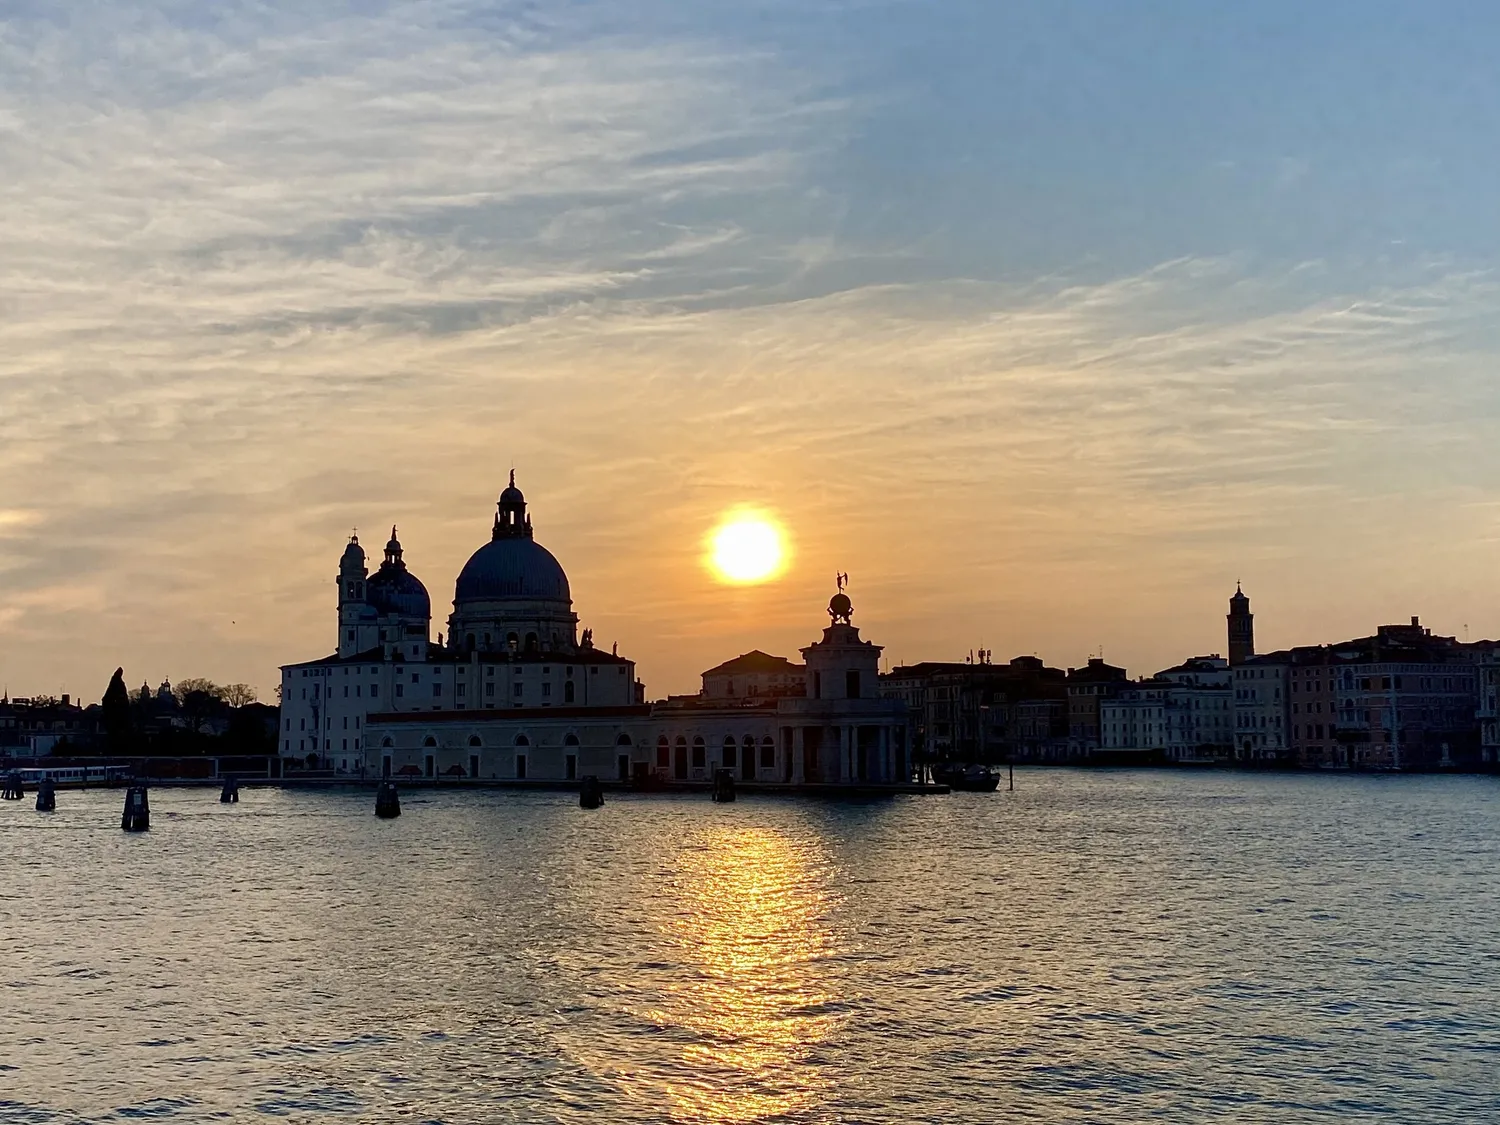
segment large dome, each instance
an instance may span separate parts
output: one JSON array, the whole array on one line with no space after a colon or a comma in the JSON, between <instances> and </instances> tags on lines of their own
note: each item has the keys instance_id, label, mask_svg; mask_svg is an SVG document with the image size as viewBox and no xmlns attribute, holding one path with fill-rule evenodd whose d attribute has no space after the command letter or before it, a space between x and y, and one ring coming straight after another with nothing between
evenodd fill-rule
<instances>
[{"instance_id":1,"label":"large dome","mask_svg":"<svg viewBox=\"0 0 1500 1125\"><path fill-rule=\"evenodd\" d=\"M456 583L455 606L468 602L502 600L548 600L569 602L571 598L567 576L555 557L531 538L518 536L494 538L474 553L462 569Z\"/></svg>"}]
</instances>

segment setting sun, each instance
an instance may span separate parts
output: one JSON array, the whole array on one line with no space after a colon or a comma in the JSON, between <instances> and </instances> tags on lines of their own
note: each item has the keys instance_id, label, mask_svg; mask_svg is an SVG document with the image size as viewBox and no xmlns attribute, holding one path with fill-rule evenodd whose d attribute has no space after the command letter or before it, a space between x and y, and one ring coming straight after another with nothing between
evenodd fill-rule
<instances>
[{"instance_id":1,"label":"setting sun","mask_svg":"<svg viewBox=\"0 0 1500 1125\"><path fill-rule=\"evenodd\" d=\"M710 536L708 553L710 566L724 581L741 584L759 583L778 576L784 568L786 553L783 532L773 520L758 512L738 511L728 514Z\"/></svg>"}]
</instances>

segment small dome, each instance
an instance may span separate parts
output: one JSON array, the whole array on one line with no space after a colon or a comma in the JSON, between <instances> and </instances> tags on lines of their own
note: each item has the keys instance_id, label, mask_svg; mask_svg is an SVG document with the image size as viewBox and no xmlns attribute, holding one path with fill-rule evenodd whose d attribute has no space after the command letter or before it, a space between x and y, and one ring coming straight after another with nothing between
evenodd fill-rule
<instances>
[{"instance_id":1,"label":"small dome","mask_svg":"<svg viewBox=\"0 0 1500 1125\"><path fill-rule=\"evenodd\" d=\"M465 602L502 600L546 600L571 602L570 588L565 572L552 554L529 537L498 537L478 549L465 564L456 582L455 607Z\"/></svg>"},{"instance_id":2,"label":"small dome","mask_svg":"<svg viewBox=\"0 0 1500 1125\"><path fill-rule=\"evenodd\" d=\"M382 614L394 614L410 618L431 619L430 597L423 583L402 566L383 565L366 583L366 600Z\"/></svg>"},{"instance_id":3,"label":"small dome","mask_svg":"<svg viewBox=\"0 0 1500 1125\"><path fill-rule=\"evenodd\" d=\"M357 569L363 567L366 561L366 555L356 535L352 535L341 557L341 567Z\"/></svg>"}]
</instances>

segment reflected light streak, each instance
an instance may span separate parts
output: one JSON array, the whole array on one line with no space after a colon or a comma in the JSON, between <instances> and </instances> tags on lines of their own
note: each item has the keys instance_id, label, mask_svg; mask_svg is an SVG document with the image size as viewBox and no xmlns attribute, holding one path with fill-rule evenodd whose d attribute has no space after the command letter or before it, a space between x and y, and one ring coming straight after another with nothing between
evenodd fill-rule
<instances>
[{"instance_id":1,"label":"reflected light streak","mask_svg":"<svg viewBox=\"0 0 1500 1125\"><path fill-rule=\"evenodd\" d=\"M829 989L828 961L839 946L825 919L833 900L826 883L828 861L811 846L770 829L716 829L696 837L678 855L680 907L672 922L673 935L700 976L691 988L676 989L674 1011L656 1016L697 1034L684 1051L685 1070L697 1076L693 1082L674 1082L668 1089L673 1120L740 1124L805 1111L820 1103L830 1081L806 1060L811 1052L830 1037L842 1015Z\"/></svg>"}]
</instances>

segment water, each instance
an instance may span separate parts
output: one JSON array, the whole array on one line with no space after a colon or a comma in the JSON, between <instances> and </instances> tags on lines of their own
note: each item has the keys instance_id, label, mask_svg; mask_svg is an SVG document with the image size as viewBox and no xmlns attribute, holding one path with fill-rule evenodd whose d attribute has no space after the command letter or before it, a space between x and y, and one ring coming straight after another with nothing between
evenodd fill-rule
<instances>
[{"instance_id":1,"label":"water","mask_svg":"<svg viewBox=\"0 0 1500 1125\"><path fill-rule=\"evenodd\" d=\"M758 798L717 806L701 797L613 797L601 811L583 812L566 793L407 794L399 821L377 821L371 791L317 793L245 790L239 806L220 806L213 790L153 791L150 834L119 832L120 792L60 793L58 814L36 814L30 801L0 807L0 1122L176 1121L713 1122L1476 1122L1500 1118L1500 780L1479 778L1283 777L1212 773L1023 771L1016 792L839 804Z\"/></svg>"}]
</instances>

